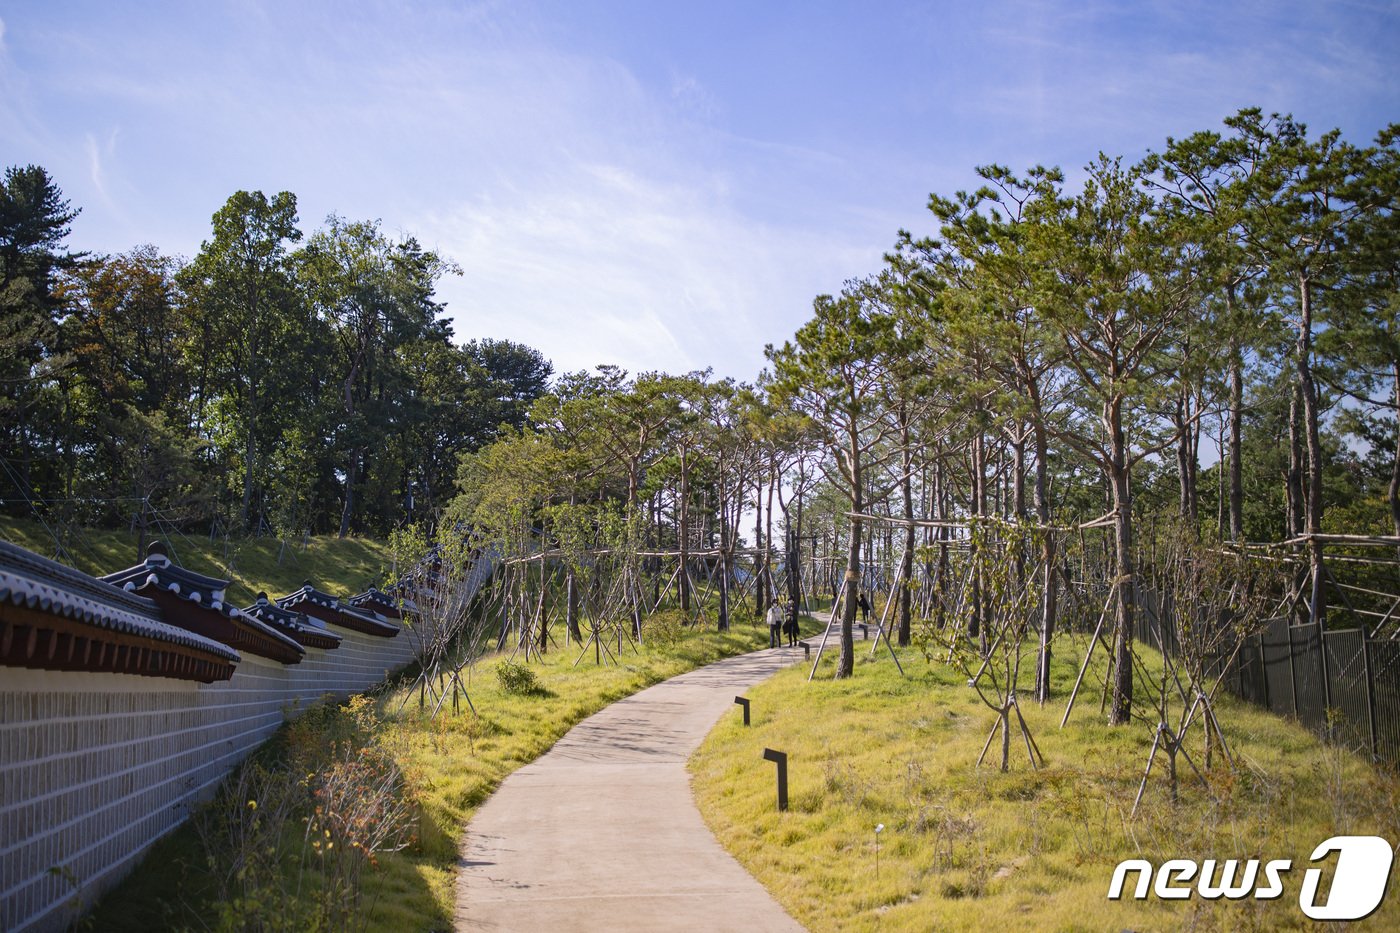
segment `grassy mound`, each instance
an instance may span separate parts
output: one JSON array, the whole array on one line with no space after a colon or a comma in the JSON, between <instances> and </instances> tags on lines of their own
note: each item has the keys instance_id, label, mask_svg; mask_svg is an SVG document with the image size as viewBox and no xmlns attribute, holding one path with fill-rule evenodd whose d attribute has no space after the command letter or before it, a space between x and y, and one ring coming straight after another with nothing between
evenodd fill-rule
<instances>
[{"instance_id":1,"label":"grassy mound","mask_svg":"<svg viewBox=\"0 0 1400 933\"><path fill-rule=\"evenodd\" d=\"M1181 761L1180 803L1171 804L1160 756L1137 817L1129 816L1153 737L1145 724L1111 729L1098 714L1099 688L1088 687L1063 731L1058 725L1081 656L1065 642L1053 668L1056 700L1043 710L1026 696L1023 711L1047 765L1034 772L1016 731L1010 772L975 763L995 718L955 672L906 652L904 679L886 655L858 664L854 678L833 682L827 666L808 684L806 667L786 670L751 691L753 727L726 716L690 762L701 811L720 840L796 918L813 930L853 930L1268 930L1312 927L1297 902L1312 847L1336 834L1400 836L1400 782L1344 750L1324 745L1302 727L1228 698L1220 704L1219 717L1241 768L1209 772L1209 792ZM1107 900L1113 870L1122 859L1251 858L1293 860L1283 896L1275 900ZM772 766L761 758L766 746L789 754L790 811L776 812ZM1400 898L1390 897L1360 928L1400 929ZM1188 751L1200 761L1200 729Z\"/></svg>"},{"instance_id":2,"label":"grassy mound","mask_svg":"<svg viewBox=\"0 0 1400 933\"><path fill-rule=\"evenodd\" d=\"M274 598L300 588L308 578L324 590L343 597L363 591L368 585L382 583L392 572L390 552L385 544L369 539L320 536L285 543L275 538L223 539L177 534L150 537L166 542L173 560L192 571L232 581L228 590L228 600L239 607L251 604L260 590ZM98 577L139 563L137 537L125 530L51 530L31 521L0 517L0 538Z\"/></svg>"}]
</instances>

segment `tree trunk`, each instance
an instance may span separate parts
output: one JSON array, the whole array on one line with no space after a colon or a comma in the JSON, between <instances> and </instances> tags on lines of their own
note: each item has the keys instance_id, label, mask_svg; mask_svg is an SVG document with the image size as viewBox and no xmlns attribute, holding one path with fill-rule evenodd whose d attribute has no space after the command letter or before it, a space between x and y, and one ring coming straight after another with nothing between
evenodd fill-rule
<instances>
[{"instance_id":1,"label":"tree trunk","mask_svg":"<svg viewBox=\"0 0 1400 933\"><path fill-rule=\"evenodd\" d=\"M1300 389L1295 385L1291 396L1289 414L1289 463L1286 477L1287 521L1286 537L1294 537L1301 534L1305 528L1304 515L1304 491L1302 481L1302 471L1303 450L1300 435L1299 419L1301 407Z\"/></svg>"},{"instance_id":2,"label":"tree trunk","mask_svg":"<svg viewBox=\"0 0 1400 933\"><path fill-rule=\"evenodd\" d=\"M1195 528L1192 499L1190 459L1191 444L1190 439L1191 432L1189 394L1187 388L1183 387L1178 391L1175 401L1173 420L1178 435L1175 453L1179 484L1178 514L1189 527Z\"/></svg>"},{"instance_id":3,"label":"tree trunk","mask_svg":"<svg viewBox=\"0 0 1400 933\"><path fill-rule=\"evenodd\" d=\"M688 451L683 448L681 454L680 496L678 531L678 546L680 553L679 591L681 608L688 618L691 607L691 597L689 573L688 528L689 517L688 504L689 494Z\"/></svg>"},{"instance_id":4,"label":"tree trunk","mask_svg":"<svg viewBox=\"0 0 1400 933\"><path fill-rule=\"evenodd\" d=\"M642 632L642 620L640 606L641 591L640 568L640 560L637 554L639 541L634 536L636 518L639 512L639 479L640 465L639 458L634 457L629 461L628 476L627 521L628 534L627 545L629 551L626 557L625 572L627 576L626 586L631 598L629 612L632 624L633 637L640 639Z\"/></svg>"},{"instance_id":5,"label":"tree trunk","mask_svg":"<svg viewBox=\"0 0 1400 933\"><path fill-rule=\"evenodd\" d=\"M1012 443L1013 461L1011 506L1014 513L1014 520L1019 524L1027 519L1025 504L1025 434L1020 434ZM1016 586L1020 589L1024 589L1025 581L1025 552L1018 547L1014 556L1014 567Z\"/></svg>"},{"instance_id":6,"label":"tree trunk","mask_svg":"<svg viewBox=\"0 0 1400 933\"><path fill-rule=\"evenodd\" d=\"M942 630L945 620L945 608L950 582L950 559L948 542L951 531L948 527L941 525L935 529L936 538L939 542L937 572L937 604L935 608L936 618L935 624L938 629ZM940 522L947 519L947 504L942 461L935 465L933 498L936 508L936 517Z\"/></svg>"},{"instance_id":7,"label":"tree trunk","mask_svg":"<svg viewBox=\"0 0 1400 933\"><path fill-rule=\"evenodd\" d=\"M850 519L850 525L844 586L845 594L841 623L840 654L836 677L841 678L852 676L854 666L854 650L853 631L859 596L862 536L862 521L853 515ZM853 430L849 434L850 478L851 484L850 495L853 513L861 513L864 505L863 484L858 434Z\"/></svg>"},{"instance_id":8,"label":"tree trunk","mask_svg":"<svg viewBox=\"0 0 1400 933\"><path fill-rule=\"evenodd\" d=\"M902 563L899 573L902 582L898 596L898 627L897 644L902 647L911 644L913 576L916 539L916 529L914 525L914 509L912 475L912 454L906 443L904 460L903 497L905 522Z\"/></svg>"},{"instance_id":9,"label":"tree trunk","mask_svg":"<svg viewBox=\"0 0 1400 933\"><path fill-rule=\"evenodd\" d=\"M1058 575L1054 572L1057 558L1054 534L1048 527L1051 516L1048 498L1048 442L1043 422L1037 417L1033 425L1036 464L1035 469L1034 494L1036 512L1044 536L1042 542L1042 613L1039 650L1037 660L1035 695L1038 702L1044 705L1050 698L1050 670L1053 638L1057 619L1057 589Z\"/></svg>"},{"instance_id":10,"label":"tree trunk","mask_svg":"<svg viewBox=\"0 0 1400 933\"><path fill-rule=\"evenodd\" d=\"M777 482L775 464L768 479L767 488L766 516L764 534L764 539L767 543L763 551L763 581L769 604L775 604L780 601L773 578L772 562L773 542L773 500Z\"/></svg>"},{"instance_id":11,"label":"tree trunk","mask_svg":"<svg viewBox=\"0 0 1400 933\"><path fill-rule=\"evenodd\" d=\"M579 621L580 597L575 570L571 562L567 569L566 582L567 605L566 616L566 622L570 638L577 642L583 642Z\"/></svg>"},{"instance_id":12,"label":"tree trunk","mask_svg":"<svg viewBox=\"0 0 1400 933\"><path fill-rule=\"evenodd\" d=\"M1203 410L1203 401L1199 389L1193 391L1192 418L1188 425L1187 467L1188 471L1188 513L1193 533L1199 535L1199 474L1201 427L1201 421Z\"/></svg>"},{"instance_id":13,"label":"tree trunk","mask_svg":"<svg viewBox=\"0 0 1400 933\"><path fill-rule=\"evenodd\" d=\"M238 523L245 531L249 531L249 521L252 517L253 495L253 455L256 451L255 431L255 419L249 414L248 421L248 433L244 439L244 502L238 511Z\"/></svg>"},{"instance_id":14,"label":"tree trunk","mask_svg":"<svg viewBox=\"0 0 1400 933\"><path fill-rule=\"evenodd\" d=\"M985 514L985 488L986 484L984 454L984 439L980 432L972 440L972 474L971 479L972 516L975 522ZM982 624L982 582L979 556L975 544L970 555L974 568L971 581L971 612L968 633L971 637L978 638L982 654L986 655L987 643Z\"/></svg>"},{"instance_id":15,"label":"tree trunk","mask_svg":"<svg viewBox=\"0 0 1400 933\"><path fill-rule=\"evenodd\" d=\"M1236 544L1244 542L1243 515L1242 449L1243 367L1241 343L1238 336L1232 336L1230 358L1230 401L1229 480L1230 540ZM1233 294L1227 297L1233 306Z\"/></svg>"},{"instance_id":16,"label":"tree trunk","mask_svg":"<svg viewBox=\"0 0 1400 933\"><path fill-rule=\"evenodd\" d=\"M1135 574L1132 550L1132 527L1129 473L1126 452L1126 439L1121 420L1121 401L1115 399L1109 403L1107 425L1112 446L1109 481L1111 486L1115 513L1114 526L1115 578L1113 583L1115 594L1116 620L1114 637L1112 702L1109 715L1110 725L1125 725L1130 723L1133 693L1133 675L1131 650L1135 620Z\"/></svg>"},{"instance_id":17,"label":"tree trunk","mask_svg":"<svg viewBox=\"0 0 1400 933\"><path fill-rule=\"evenodd\" d=\"M1316 388L1311 371L1311 332L1312 326L1311 283L1306 274L1300 277L1299 333L1296 351L1298 378L1303 407L1308 473L1307 477L1306 530L1309 535L1315 536L1321 533L1322 502L1322 456L1319 431ZM1311 537L1308 546L1312 581L1312 593L1310 602L1311 620L1320 626L1324 621L1326 613L1326 591L1322 543L1315 537Z\"/></svg>"},{"instance_id":18,"label":"tree trunk","mask_svg":"<svg viewBox=\"0 0 1400 933\"><path fill-rule=\"evenodd\" d=\"M144 496L141 503L138 530L139 528L136 564L144 562L146 555L149 515L148 517L149 496Z\"/></svg>"},{"instance_id":19,"label":"tree trunk","mask_svg":"<svg viewBox=\"0 0 1400 933\"><path fill-rule=\"evenodd\" d=\"M1010 712L1013 706L1009 700L999 708L998 713L1000 719L1001 737L1001 758L1000 771L1004 773L1009 772L1010 744Z\"/></svg>"},{"instance_id":20,"label":"tree trunk","mask_svg":"<svg viewBox=\"0 0 1400 933\"><path fill-rule=\"evenodd\" d=\"M728 567L728 505L725 494L721 492L719 506L719 516L720 554L717 562L720 578L718 593L719 600L717 625L719 632L728 631L730 627L728 589L729 580ZM719 471L720 477L724 476L724 465L721 461Z\"/></svg>"},{"instance_id":21,"label":"tree trunk","mask_svg":"<svg viewBox=\"0 0 1400 933\"><path fill-rule=\"evenodd\" d=\"M354 504L354 486L356 477L363 455L363 449L353 449L347 466L344 503L339 530L338 538L345 539L349 533Z\"/></svg>"},{"instance_id":22,"label":"tree trunk","mask_svg":"<svg viewBox=\"0 0 1400 933\"><path fill-rule=\"evenodd\" d=\"M548 648L548 628L546 622L549 609L546 605L549 592L549 584L546 563L542 558L539 562L539 571L541 594L537 607L538 612L536 621L538 625L537 646L540 654L546 653Z\"/></svg>"},{"instance_id":23,"label":"tree trunk","mask_svg":"<svg viewBox=\"0 0 1400 933\"><path fill-rule=\"evenodd\" d=\"M764 487L761 478L756 478L755 489L755 554L753 567L754 583L755 618L762 619L767 608L767 594L764 567L766 560L763 514L763 493Z\"/></svg>"},{"instance_id":24,"label":"tree trunk","mask_svg":"<svg viewBox=\"0 0 1400 933\"><path fill-rule=\"evenodd\" d=\"M1396 445L1388 494L1391 515L1395 535L1400 538L1400 361L1392 362L1393 396L1397 421L1396 430Z\"/></svg>"},{"instance_id":25,"label":"tree trunk","mask_svg":"<svg viewBox=\"0 0 1400 933\"><path fill-rule=\"evenodd\" d=\"M788 546L787 551L787 592L789 603L788 617L790 622L795 621L801 611L801 571L802 557L800 532L794 527L790 525L787 529Z\"/></svg>"},{"instance_id":26,"label":"tree trunk","mask_svg":"<svg viewBox=\"0 0 1400 933\"><path fill-rule=\"evenodd\" d=\"M794 542L794 552L796 560L792 570L792 582L789 587L793 595L795 611L800 613L803 607L803 594L804 588L802 554L802 541L804 509L803 494L801 486L806 477L799 471L799 486L796 504L796 518Z\"/></svg>"}]
</instances>

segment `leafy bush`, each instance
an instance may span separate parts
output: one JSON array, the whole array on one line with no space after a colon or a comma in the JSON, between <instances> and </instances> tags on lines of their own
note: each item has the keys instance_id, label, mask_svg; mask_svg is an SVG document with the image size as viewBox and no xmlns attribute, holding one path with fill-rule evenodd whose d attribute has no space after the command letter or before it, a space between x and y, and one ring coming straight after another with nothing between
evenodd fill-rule
<instances>
[{"instance_id":1,"label":"leafy bush","mask_svg":"<svg viewBox=\"0 0 1400 933\"><path fill-rule=\"evenodd\" d=\"M667 609L653 614L645 619L643 625L643 637L646 643L660 647L669 647L680 641L686 630L686 615L679 609Z\"/></svg>"},{"instance_id":2,"label":"leafy bush","mask_svg":"<svg viewBox=\"0 0 1400 933\"><path fill-rule=\"evenodd\" d=\"M502 690L509 694L525 696L536 695L542 695L546 692L538 680L534 672L527 666L504 660L496 667L496 675Z\"/></svg>"}]
</instances>

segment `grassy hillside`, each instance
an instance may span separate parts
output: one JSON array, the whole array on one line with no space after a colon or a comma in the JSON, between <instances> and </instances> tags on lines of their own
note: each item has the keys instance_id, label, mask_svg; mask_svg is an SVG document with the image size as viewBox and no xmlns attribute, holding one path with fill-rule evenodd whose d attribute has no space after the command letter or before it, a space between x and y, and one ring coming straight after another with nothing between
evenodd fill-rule
<instances>
[{"instance_id":1,"label":"grassy hillside","mask_svg":"<svg viewBox=\"0 0 1400 933\"><path fill-rule=\"evenodd\" d=\"M165 542L173 560L193 571L232 581L227 598L237 606L248 606L262 590L274 598L301 587L306 580L335 595L350 595L385 580L391 570L391 559L385 544L366 539L323 536L310 538L303 548L301 540L284 544L275 538L224 539L178 534L154 536ZM35 522L0 516L0 538L96 576L130 567L139 561L136 536L124 530L48 529Z\"/></svg>"},{"instance_id":2,"label":"grassy hillside","mask_svg":"<svg viewBox=\"0 0 1400 933\"><path fill-rule=\"evenodd\" d=\"M1066 641L1056 650L1054 702L1042 709L1026 696L1022 708L1047 764L1032 772L1018 736L1009 773L974 765L995 716L951 669L906 655L904 679L886 656L859 664L852 679L831 681L829 666L808 684L806 668L786 670L749 692L755 717L751 729L726 716L692 760L693 783L702 811L720 840L797 919L814 931L981 930L1263 930L1312 928L1297 903L1312 847L1337 834L1400 836L1400 783L1345 750L1324 745L1302 726L1226 697L1219 716L1241 768L1212 770L1209 794L1182 762L1181 803L1172 805L1159 759L1138 816L1129 816L1153 737L1143 724L1118 729L1103 724L1095 685L1062 731L1058 726L1083 646ZM1275 900L1106 900L1115 866L1123 859L1248 859L1293 859L1283 896ZM773 766L761 758L765 746L788 752L791 809L775 811ZM1356 929L1400 929L1400 898L1393 896ZM1202 738L1196 730L1190 751L1198 761Z\"/></svg>"}]
</instances>

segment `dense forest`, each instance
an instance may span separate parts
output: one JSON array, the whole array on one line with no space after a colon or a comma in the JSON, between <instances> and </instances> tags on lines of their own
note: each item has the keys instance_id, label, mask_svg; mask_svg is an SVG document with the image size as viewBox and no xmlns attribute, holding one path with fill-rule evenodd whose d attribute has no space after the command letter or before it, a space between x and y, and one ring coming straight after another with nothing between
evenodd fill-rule
<instances>
[{"instance_id":1,"label":"dense forest","mask_svg":"<svg viewBox=\"0 0 1400 933\"><path fill-rule=\"evenodd\" d=\"M78 214L43 168L8 168L0 192L0 344L0 496L8 513L66 527L125 524L222 530L226 534L384 533L408 519L432 514L454 494L458 454L493 440L501 424L522 424L528 404L546 390L552 367L538 351L507 340L473 340L457 346L434 285L456 267L410 238L394 241L376 223L329 217L322 228L304 236L293 193L236 192L213 216L211 235L190 261L165 255L151 245L112 255L87 255L66 248L71 223Z\"/></svg>"}]
</instances>

